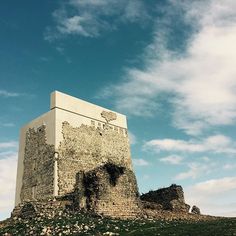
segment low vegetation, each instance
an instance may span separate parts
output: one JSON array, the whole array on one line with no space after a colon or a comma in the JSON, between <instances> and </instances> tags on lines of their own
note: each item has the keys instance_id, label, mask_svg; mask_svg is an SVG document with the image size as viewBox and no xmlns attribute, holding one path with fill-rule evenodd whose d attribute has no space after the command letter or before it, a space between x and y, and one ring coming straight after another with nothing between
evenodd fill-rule
<instances>
[{"instance_id":1,"label":"low vegetation","mask_svg":"<svg viewBox=\"0 0 236 236\"><path fill-rule=\"evenodd\" d=\"M17 235L17 236L24 235L56 235L60 236L65 235L114 235L147 236L158 235L169 236L173 235L178 236L213 236L236 235L236 218L225 218L208 221L191 221L175 220L171 221L147 219L143 220L139 219L135 220L121 220L98 217L80 213L74 214L68 214L64 213L61 215L51 219L45 218L39 216L32 219L24 219L18 218L10 219L4 222L0 223L0 235L10 236Z\"/></svg>"}]
</instances>

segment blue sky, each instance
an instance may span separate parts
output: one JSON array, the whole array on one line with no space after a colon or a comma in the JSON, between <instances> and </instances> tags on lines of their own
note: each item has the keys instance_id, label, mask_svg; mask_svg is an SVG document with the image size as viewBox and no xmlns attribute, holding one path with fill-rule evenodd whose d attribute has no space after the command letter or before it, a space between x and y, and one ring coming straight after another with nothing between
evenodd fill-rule
<instances>
[{"instance_id":1,"label":"blue sky","mask_svg":"<svg viewBox=\"0 0 236 236\"><path fill-rule=\"evenodd\" d=\"M236 116L236 46L236 4L234 0L174 1L115 0L19 1L8 0L0 2L0 104L1 108L0 119L0 219L7 217L13 206L19 130L21 126L49 109L49 95L53 90L58 90L127 115L131 141L132 157L140 191L143 192L176 183L184 186L187 203L199 205L203 213L230 216L236 216L236 160L236 136L235 132Z\"/></svg>"}]
</instances>

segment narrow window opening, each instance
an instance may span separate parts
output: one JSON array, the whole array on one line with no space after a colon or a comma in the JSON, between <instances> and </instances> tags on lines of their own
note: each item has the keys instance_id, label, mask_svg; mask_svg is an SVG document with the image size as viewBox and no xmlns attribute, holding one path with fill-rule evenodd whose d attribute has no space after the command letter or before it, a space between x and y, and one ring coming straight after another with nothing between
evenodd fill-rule
<instances>
[{"instance_id":1,"label":"narrow window opening","mask_svg":"<svg viewBox=\"0 0 236 236\"><path fill-rule=\"evenodd\" d=\"M36 185L32 187L32 199L36 199L36 193L37 189L36 188L37 186Z\"/></svg>"},{"instance_id":2,"label":"narrow window opening","mask_svg":"<svg viewBox=\"0 0 236 236\"><path fill-rule=\"evenodd\" d=\"M33 171L35 171L37 167L37 164L35 158L32 162L32 167Z\"/></svg>"}]
</instances>

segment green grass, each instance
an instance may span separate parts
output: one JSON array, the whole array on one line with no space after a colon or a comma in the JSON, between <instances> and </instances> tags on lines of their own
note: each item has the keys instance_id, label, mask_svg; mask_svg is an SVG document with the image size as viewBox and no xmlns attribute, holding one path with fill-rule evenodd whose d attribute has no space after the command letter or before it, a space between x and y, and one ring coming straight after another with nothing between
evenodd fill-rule
<instances>
[{"instance_id":1,"label":"green grass","mask_svg":"<svg viewBox=\"0 0 236 236\"><path fill-rule=\"evenodd\" d=\"M119 220L104 218L93 217L86 214L78 213L74 215L65 215L51 219L47 219L39 217L29 220L16 220L9 223L10 225L0 228L0 235L7 233L18 236L22 235L98 235L109 235L107 232L113 232L110 235L151 236L158 235L169 236L173 235L178 236L213 236L236 235L236 218L227 218L219 220L194 222L179 220L172 221L156 220Z\"/></svg>"}]
</instances>

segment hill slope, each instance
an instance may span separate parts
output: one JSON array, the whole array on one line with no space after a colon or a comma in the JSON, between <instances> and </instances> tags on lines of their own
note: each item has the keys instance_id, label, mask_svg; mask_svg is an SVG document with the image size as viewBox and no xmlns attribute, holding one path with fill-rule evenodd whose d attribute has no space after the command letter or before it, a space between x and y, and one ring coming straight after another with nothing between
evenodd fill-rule
<instances>
[{"instance_id":1,"label":"hill slope","mask_svg":"<svg viewBox=\"0 0 236 236\"><path fill-rule=\"evenodd\" d=\"M87 214L78 213L74 214L65 214L50 219L41 217L39 216L32 219L23 219L19 218L9 219L0 223L0 235L7 235L5 236L15 235L19 236L24 235L80 235L133 235L137 236L141 235L146 236L159 235L192 236L196 235L197 236L211 236L236 235L236 218L225 218L210 220L193 221L187 220L174 220L170 221L162 220L145 219L129 220L121 220L98 217Z\"/></svg>"}]
</instances>

